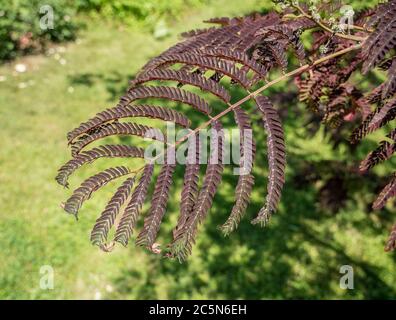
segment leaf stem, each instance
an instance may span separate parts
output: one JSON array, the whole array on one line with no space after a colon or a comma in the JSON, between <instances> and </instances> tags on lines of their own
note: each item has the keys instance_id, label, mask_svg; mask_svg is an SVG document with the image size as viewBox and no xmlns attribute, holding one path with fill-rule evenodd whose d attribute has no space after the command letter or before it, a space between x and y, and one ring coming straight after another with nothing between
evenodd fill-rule
<instances>
[{"instance_id":1,"label":"leaf stem","mask_svg":"<svg viewBox=\"0 0 396 320\"><path fill-rule=\"evenodd\" d=\"M321 58L315 61L311 64L307 64L281 76L281 77L269 82L255 91L249 94L245 97L234 104L231 105L226 109L220 113L198 127L194 130L190 132L176 142L176 146L186 140L192 135L196 134L197 132L206 128L214 122L218 120L246 102L255 97L265 90L274 85L290 77L295 76L299 74L307 71L313 67L317 65L352 51L360 49L362 46L362 44L357 44L347 48Z\"/></svg>"},{"instance_id":2,"label":"leaf stem","mask_svg":"<svg viewBox=\"0 0 396 320\"><path fill-rule=\"evenodd\" d=\"M237 102L231 105L226 109L220 113L215 116L211 118L206 122L196 128L197 129L192 130L177 141L171 147L175 148L180 144L185 141L191 136L196 134L200 131L203 130L219 119L240 106L244 103L255 97L267 89L276 84L293 76L300 74L309 70L315 66L337 57L343 55L352 51L358 50L362 48L362 44L357 44L323 57L317 60L310 64L307 64L298 68L275 79L267 83L263 86L253 92L249 93L248 95ZM158 155L149 161L153 163L165 153L162 152ZM140 172L144 166L136 170L136 171Z\"/></svg>"}]
</instances>

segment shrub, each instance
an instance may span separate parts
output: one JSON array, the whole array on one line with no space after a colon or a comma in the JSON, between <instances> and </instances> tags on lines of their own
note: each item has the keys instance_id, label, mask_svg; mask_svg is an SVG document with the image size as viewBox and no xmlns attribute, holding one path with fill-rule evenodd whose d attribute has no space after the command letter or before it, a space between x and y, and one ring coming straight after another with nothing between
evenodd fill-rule
<instances>
[{"instance_id":1,"label":"shrub","mask_svg":"<svg viewBox=\"0 0 396 320\"><path fill-rule=\"evenodd\" d=\"M50 41L56 42L67 41L75 39L79 24L72 19L76 12L75 6L72 1L62 0L46 0L45 2L36 0L19 0L10 2L2 0L0 12L0 41L2 44L0 47L0 60L7 60L12 59L20 55L34 52L42 50L46 45ZM40 26L40 19L45 15L39 12L43 5L48 5L52 7L54 15L53 29L43 30Z\"/></svg>"}]
</instances>

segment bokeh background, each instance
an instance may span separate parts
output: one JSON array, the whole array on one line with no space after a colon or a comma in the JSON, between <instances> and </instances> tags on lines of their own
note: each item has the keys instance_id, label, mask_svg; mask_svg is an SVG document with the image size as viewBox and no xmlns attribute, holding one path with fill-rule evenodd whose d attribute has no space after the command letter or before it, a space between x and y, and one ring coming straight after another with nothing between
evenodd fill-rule
<instances>
[{"instance_id":1,"label":"bokeh background","mask_svg":"<svg viewBox=\"0 0 396 320\"><path fill-rule=\"evenodd\" d=\"M104 253L89 243L90 230L116 186L110 183L83 206L78 222L63 212L59 205L72 193L58 186L54 179L58 168L69 159L65 136L68 131L106 107L114 106L128 86L128 82L145 62L177 41L181 32L203 26L202 21L211 17L240 15L274 8L270 0L157 0L17 1L0 0L0 197L0 299L282 299L287 298L320 299L391 299L396 297L396 255L384 253L383 248L392 224L396 219L396 209L391 205L381 212L372 212L369 207L377 192L385 183L394 162L381 166L369 176L361 177L356 172L357 163L381 139L381 133L373 136L356 149L347 144L348 135L342 130L331 131L317 125L308 111L298 102L292 82L280 83L269 92L283 119L287 140L288 162L287 181L280 210L264 230L249 223L265 200L267 170L265 145L262 130L256 130L259 146L256 173L256 185L252 203L238 231L225 239L217 228L226 218L232 206L235 178L228 168L207 220L201 228L192 256L183 264L154 255L132 245L127 248L118 247L111 253ZM182 169L173 187L167 214L161 230L160 242L167 242L178 214ZM54 31L42 32L38 27L38 7L49 3L55 10ZM85 167L72 177L70 186L75 187L93 172L124 161L102 160L91 167ZM354 290L343 290L339 288L340 268L343 264L354 267ZM44 265L53 266L55 273L54 290L40 290L40 268ZM344 1L358 10L377 1ZM359 79L368 86L376 79ZM225 118L230 125L232 118Z\"/></svg>"}]
</instances>

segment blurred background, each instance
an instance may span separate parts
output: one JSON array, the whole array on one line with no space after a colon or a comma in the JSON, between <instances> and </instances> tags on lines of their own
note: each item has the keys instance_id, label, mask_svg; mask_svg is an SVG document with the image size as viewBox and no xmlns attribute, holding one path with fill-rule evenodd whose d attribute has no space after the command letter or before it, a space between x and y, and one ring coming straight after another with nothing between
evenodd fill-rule
<instances>
[{"instance_id":1,"label":"blurred background","mask_svg":"<svg viewBox=\"0 0 396 320\"><path fill-rule=\"evenodd\" d=\"M357 148L350 147L347 140L350 127L331 130L321 127L304 106L299 104L293 84L284 82L269 92L284 121L287 142L288 162L287 180L280 209L264 230L249 223L266 199L266 155L262 130L257 130L257 141L263 144L257 160L256 185L251 206L239 229L228 238L224 238L217 228L226 218L232 207L236 179L228 169L207 220L200 230L197 243L189 260L183 264L151 254L131 244L128 248L116 247L112 253L104 253L89 243L90 231L97 217L114 191L115 186L109 183L81 208L79 222L63 212L59 205L72 193L58 186L54 179L58 168L70 158L65 138L67 132L98 112L115 105L128 86L128 82L145 62L178 41L180 32L204 26L203 20L214 17L243 15L255 11L264 12L274 7L270 0L76 0L0 0L0 299L281 299L288 298L367 299L396 297L396 254L385 254L383 248L392 224L396 219L396 209L390 205L382 212L372 212L369 207L376 194L387 181L386 177L394 163L380 166L369 176L363 177L355 173L359 162L378 142L382 135L373 135ZM167 214L161 230L160 241L169 241L172 228L177 218L181 183L179 178L173 187ZM81 169L71 178L71 188L75 187L91 174L107 167L111 161L102 160L93 166ZM351 265L354 271L354 290L344 290L339 287L342 265ZM54 15L54 29L42 30L40 8L46 5L52 6ZM40 288L43 266L50 266L54 271L54 288L47 290ZM343 1L358 10L377 3L377 1Z\"/></svg>"}]
</instances>

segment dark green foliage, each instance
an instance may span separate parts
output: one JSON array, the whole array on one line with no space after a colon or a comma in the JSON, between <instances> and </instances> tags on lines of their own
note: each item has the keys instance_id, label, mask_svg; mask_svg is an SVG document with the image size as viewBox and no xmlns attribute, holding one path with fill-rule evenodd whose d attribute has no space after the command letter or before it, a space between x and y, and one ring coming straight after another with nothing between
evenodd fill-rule
<instances>
[{"instance_id":1,"label":"dark green foliage","mask_svg":"<svg viewBox=\"0 0 396 320\"><path fill-rule=\"evenodd\" d=\"M76 33L80 26L73 18L76 13L76 9L72 2L67 0L50 0L46 1L34 0L24 0L14 1L0 0L0 11L2 15L0 17L0 61L12 59L20 55L43 50L49 42L60 42L74 40L76 36ZM53 7L54 19L53 29L42 30L40 27L40 18L44 15L40 13L40 8L45 5Z\"/></svg>"}]
</instances>

